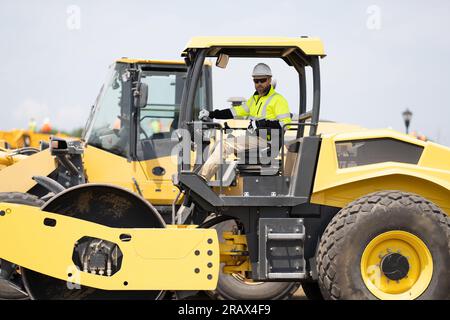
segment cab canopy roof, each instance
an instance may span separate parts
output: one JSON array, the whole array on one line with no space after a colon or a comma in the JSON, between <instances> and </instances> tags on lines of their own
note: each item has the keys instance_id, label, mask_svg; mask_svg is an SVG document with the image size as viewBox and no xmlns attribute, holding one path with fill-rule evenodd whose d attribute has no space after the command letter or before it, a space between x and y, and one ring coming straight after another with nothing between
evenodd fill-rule
<instances>
[{"instance_id":1,"label":"cab canopy roof","mask_svg":"<svg viewBox=\"0 0 450 320\"><path fill-rule=\"evenodd\" d=\"M130 58L122 57L124 58L117 59L116 62L124 63L137 64L158 64L177 65L183 65L186 63L182 60L154 60L144 59L134 58Z\"/></svg>"},{"instance_id":2,"label":"cab canopy roof","mask_svg":"<svg viewBox=\"0 0 450 320\"><path fill-rule=\"evenodd\" d=\"M140 64L163 65L173 66L176 65L185 65L185 61L183 60L154 60L135 58L130 58L124 57L116 60L117 63L121 63ZM204 65L208 66L212 66L210 61L205 61Z\"/></svg>"},{"instance_id":3,"label":"cab canopy roof","mask_svg":"<svg viewBox=\"0 0 450 320\"><path fill-rule=\"evenodd\" d=\"M255 57L284 57L288 55L294 50L299 49L304 55L313 56L319 56L324 57L325 55L322 41L317 38L297 37L299 38L281 37L193 37L188 43L185 50L183 51L182 56L186 56L188 52L193 49L208 48L207 56L216 56L220 53L225 53L231 56L244 57L248 56Z\"/></svg>"}]
</instances>

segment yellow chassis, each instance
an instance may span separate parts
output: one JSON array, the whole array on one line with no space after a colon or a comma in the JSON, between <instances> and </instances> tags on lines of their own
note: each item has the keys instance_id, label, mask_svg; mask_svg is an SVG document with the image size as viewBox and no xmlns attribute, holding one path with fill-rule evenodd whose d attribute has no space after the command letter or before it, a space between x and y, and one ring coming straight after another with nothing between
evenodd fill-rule
<instances>
[{"instance_id":1,"label":"yellow chassis","mask_svg":"<svg viewBox=\"0 0 450 320\"><path fill-rule=\"evenodd\" d=\"M217 233L214 229L199 229L194 226L171 226L159 229L138 229L112 228L86 221L43 211L35 207L0 202L0 258L37 272L66 281L71 285L76 284L107 290L212 290L216 288L220 265L219 259L220 255ZM124 255L120 270L111 276L96 275L80 271L71 259L76 241L86 236L103 239L117 244ZM131 236L131 240L126 242L119 240L122 233ZM53 227L45 224L44 220L56 223Z\"/></svg>"},{"instance_id":2,"label":"yellow chassis","mask_svg":"<svg viewBox=\"0 0 450 320\"><path fill-rule=\"evenodd\" d=\"M311 198L311 203L343 208L351 202L370 193L383 190L398 190L417 194L431 201L450 215L450 148L430 142L424 142L406 135L390 130L367 130L336 134L325 134L322 138L321 148L317 166L315 181ZM417 164L410 164L395 162L385 162L349 168L339 168L336 153L335 142L370 139L377 139L379 138L389 138L423 147L423 152Z\"/></svg>"}]
</instances>

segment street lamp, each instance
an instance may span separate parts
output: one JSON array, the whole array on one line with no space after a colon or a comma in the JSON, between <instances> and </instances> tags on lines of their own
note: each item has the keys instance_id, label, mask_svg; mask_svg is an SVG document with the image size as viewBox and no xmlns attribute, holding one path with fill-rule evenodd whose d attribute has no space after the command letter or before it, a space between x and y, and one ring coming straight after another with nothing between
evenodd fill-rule
<instances>
[{"instance_id":1,"label":"street lamp","mask_svg":"<svg viewBox=\"0 0 450 320\"><path fill-rule=\"evenodd\" d=\"M410 133L409 132L409 128L410 122L412 118L413 113L408 109L406 109L402 114L405 124L406 130L406 134Z\"/></svg>"}]
</instances>

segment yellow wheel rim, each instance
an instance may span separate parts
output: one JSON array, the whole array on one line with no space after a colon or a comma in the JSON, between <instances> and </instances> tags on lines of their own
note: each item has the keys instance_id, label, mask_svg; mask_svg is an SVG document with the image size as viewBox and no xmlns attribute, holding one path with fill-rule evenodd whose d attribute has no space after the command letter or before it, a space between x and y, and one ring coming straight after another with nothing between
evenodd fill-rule
<instances>
[{"instance_id":1,"label":"yellow wheel rim","mask_svg":"<svg viewBox=\"0 0 450 320\"><path fill-rule=\"evenodd\" d=\"M361 274L364 282L369 291L379 299L387 300L416 299L426 290L431 281L433 272L433 263L431 254L424 242L416 236L408 232L397 230L383 233L371 240L364 250L361 260ZM386 272L387 261L394 256L404 260L408 267L401 272L400 279L393 280L393 276Z\"/></svg>"}]
</instances>

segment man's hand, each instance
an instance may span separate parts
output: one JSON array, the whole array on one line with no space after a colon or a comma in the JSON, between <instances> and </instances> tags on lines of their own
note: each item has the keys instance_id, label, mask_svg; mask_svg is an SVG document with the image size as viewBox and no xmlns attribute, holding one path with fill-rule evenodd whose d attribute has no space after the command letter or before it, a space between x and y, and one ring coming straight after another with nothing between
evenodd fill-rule
<instances>
[{"instance_id":1,"label":"man's hand","mask_svg":"<svg viewBox=\"0 0 450 320\"><path fill-rule=\"evenodd\" d=\"M251 120L249 125L247 129L251 134L254 134L256 132L257 126L257 121L255 120Z\"/></svg>"},{"instance_id":2,"label":"man's hand","mask_svg":"<svg viewBox=\"0 0 450 320\"><path fill-rule=\"evenodd\" d=\"M206 121L209 117L210 113L208 110L204 109L200 110L198 118L198 119L202 121Z\"/></svg>"}]
</instances>

